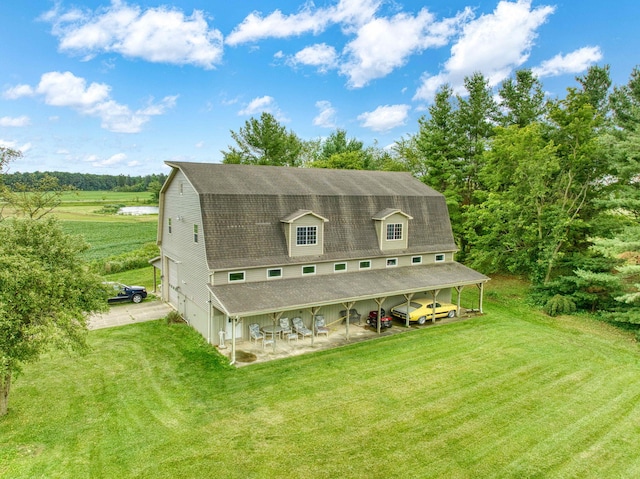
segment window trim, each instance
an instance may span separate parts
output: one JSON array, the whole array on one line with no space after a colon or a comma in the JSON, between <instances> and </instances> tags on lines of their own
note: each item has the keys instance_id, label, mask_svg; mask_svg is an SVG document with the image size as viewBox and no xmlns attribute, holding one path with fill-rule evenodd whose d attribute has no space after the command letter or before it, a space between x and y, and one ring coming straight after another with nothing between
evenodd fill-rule
<instances>
[{"instance_id":1,"label":"window trim","mask_svg":"<svg viewBox=\"0 0 640 479\"><path fill-rule=\"evenodd\" d=\"M371 269L372 267L372 261L370 260L363 260L359 261L359 269L362 270ZM368 263L368 265L367 266L363 266L363 263Z\"/></svg>"},{"instance_id":2,"label":"window trim","mask_svg":"<svg viewBox=\"0 0 640 479\"><path fill-rule=\"evenodd\" d=\"M434 255L434 262L438 263L441 262L445 262L446 258L446 255L443 253L439 253Z\"/></svg>"},{"instance_id":3,"label":"window trim","mask_svg":"<svg viewBox=\"0 0 640 479\"><path fill-rule=\"evenodd\" d=\"M310 275L315 275L317 270L316 265L314 264L312 265L303 265L301 268L301 273L303 276ZM314 271L306 272L305 273L305 268L312 268L313 270Z\"/></svg>"},{"instance_id":4,"label":"window trim","mask_svg":"<svg viewBox=\"0 0 640 479\"><path fill-rule=\"evenodd\" d=\"M386 263L385 263L387 268L392 267L397 267L398 265L398 258L396 257L392 257L394 258L386 258Z\"/></svg>"},{"instance_id":5,"label":"window trim","mask_svg":"<svg viewBox=\"0 0 640 479\"><path fill-rule=\"evenodd\" d=\"M417 265L422 264L423 260L423 257L420 255L416 255L418 256L412 256L411 259L411 264L413 265Z\"/></svg>"},{"instance_id":6,"label":"window trim","mask_svg":"<svg viewBox=\"0 0 640 479\"><path fill-rule=\"evenodd\" d=\"M296 226L296 244L295 242L296 247L314 246L318 245L318 225L308 225L306 226ZM309 230L313 230L314 234L313 235L314 243L308 242L309 234ZM304 237L305 243L300 242L301 236L300 234L301 230L305 230Z\"/></svg>"},{"instance_id":7,"label":"window trim","mask_svg":"<svg viewBox=\"0 0 640 479\"><path fill-rule=\"evenodd\" d=\"M386 223L386 241L403 241L404 237L404 232L403 223L394 223L388 222L390 223Z\"/></svg>"},{"instance_id":8,"label":"window trim","mask_svg":"<svg viewBox=\"0 0 640 479\"><path fill-rule=\"evenodd\" d=\"M339 273L346 272L348 268L347 266L347 262L338 262L333 264L333 272L335 273ZM337 269L339 266L343 266L343 268L339 269Z\"/></svg>"},{"instance_id":9,"label":"window trim","mask_svg":"<svg viewBox=\"0 0 640 479\"><path fill-rule=\"evenodd\" d=\"M283 277L283 269L281 268L270 268L266 270L267 279L271 280L274 279L279 279ZM269 274L272 272L279 272L279 274L272 276Z\"/></svg>"},{"instance_id":10,"label":"window trim","mask_svg":"<svg viewBox=\"0 0 640 479\"><path fill-rule=\"evenodd\" d=\"M232 272L228 272L228 283L236 283L245 282L246 280L246 272L244 271L230 271ZM241 275L241 279L232 279L232 275Z\"/></svg>"}]
</instances>

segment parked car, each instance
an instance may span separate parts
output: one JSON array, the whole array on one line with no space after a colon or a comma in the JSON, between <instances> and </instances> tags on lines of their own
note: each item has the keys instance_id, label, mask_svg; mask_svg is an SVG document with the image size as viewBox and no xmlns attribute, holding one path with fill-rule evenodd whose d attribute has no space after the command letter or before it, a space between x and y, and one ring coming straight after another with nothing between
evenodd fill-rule
<instances>
[{"instance_id":1,"label":"parked car","mask_svg":"<svg viewBox=\"0 0 640 479\"><path fill-rule=\"evenodd\" d=\"M377 330L378 326L378 310L373 310L369 312L369 315L366 321L371 327ZM381 329L388 328L392 327L392 317L386 315L384 308L381 308L381 321L380 327Z\"/></svg>"},{"instance_id":2,"label":"parked car","mask_svg":"<svg viewBox=\"0 0 640 479\"><path fill-rule=\"evenodd\" d=\"M424 298L411 300L409 307L409 321L424 324L428 320L433 318L434 304L432 299ZM435 302L435 318L450 317L456 316L457 306L449 303L443 303ZM405 302L391 308L391 315L403 321L406 321L407 313L407 303Z\"/></svg>"},{"instance_id":3,"label":"parked car","mask_svg":"<svg viewBox=\"0 0 640 479\"><path fill-rule=\"evenodd\" d=\"M114 282L104 283L113 289L112 295L108 299L109 303L125 302L130 301L134 303L140 303L143 299L147 297L147 292L145 287L139 286L130 286Z\"/></svg>"}]
</instances>

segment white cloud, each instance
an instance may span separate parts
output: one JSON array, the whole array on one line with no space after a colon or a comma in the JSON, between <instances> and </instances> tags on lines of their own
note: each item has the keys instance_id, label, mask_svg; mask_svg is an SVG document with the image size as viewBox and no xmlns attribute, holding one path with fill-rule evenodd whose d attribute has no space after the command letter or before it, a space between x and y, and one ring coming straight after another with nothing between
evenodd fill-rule
<instances>
[{"instance_id":1,"label":"white cloud","mask_svg":"<svg viewBox=\"0 0 640 479\"><path fill-rule=\"evenodd\" d=\"M274 98L270 96L262 96L254 99L241 110L238 113L238 115L251 115L258 114L264 112L273 113L275 107L277 108Z\"/></svg>"},{"instance_id":2,"label":"white cloud","mask_svg":"<svg viewBox=\"0 0 640 479\"><path fill-rule=\"evenodd\" d=\"M559 54L548 60L542 62L540 66L532 69L533 74L541 78L544 77L556 76L569 73L578 73L584 71L590 66L604 58L599 47L584 47L566 55Z\"/></svg>"},{"instance_id":3,"label":"white cloud","mask_svg":"<svg viewBox=\"0 0 640 479\"><path fill-rule=\"evenodd\" d=\"M16 99L27 96L33 96L35 93L30 85L22 84L14 87L9 88L3 92L3 97L7 99Z\"/></svg>"},{"instance_id":4,"label":"white cloud","mask_svg":"<svg viewBox=\"0 0 640 479\"><path fill-rule=\"evenodd\" d=\"M58 6L44 15L42 19L53 24L52 33L60 39L59 47L61 51L83 55L89 59L100 53L111 52L132 58L141 58L147 61L182 65L189 64L210 69L220 62L223 54L223 42L221 32L209 27L202 11L196 10L189 16L178 10L167 7L150 8L143 10L137 6L131 6L120 0L112 0L110 7L81 11L76 9L61 13Z\"/></svg>"},{"instance_id":5,"label":"white cloud","mask_svg":"<svg viewBox=\"0 0 640 479\"><path fill-rule=\"evenodd\" d=\"M451 56L444 66L444 70L434 76L423 74L422 83L413 98L419 100L431 100L439 86L448 82L456 92L461 92L464 78L480 71L488 80L490 85L494 86L509 76L512 71L523 64L527 60L537 34L537 30L555 10L552 6L542 6L532 9L530 0L518 0L514 2L500 0L493 13L484 15L464 26L460 40L451 47Z\"/></svg>"},{"instance_id":6,"label":"white cloud","mask_svg":"<svg viewBox=\"0 0 640 479\"><path fill-rule=\"evenodd\" d=\"M336 110L329 101L317 101L315 105L319 110L318 114L313 120L313 125L322 127L327 128L335 128L336 124L336 116L337 112Z\"/></svg>"},{"instance_id":7,"label":"white cloud","mask_svg":"<svg viewBox=\"0 0 640 479\"><path fill-rule=\"evenodd\" d=\"M283 113L278 106L274 98L270 96L264 96L262 97L258 97L254 99L238 112L238 115L248 115L246 116L258 115L264 112L272 114L278 121L285 122L291 121Z\"/></svg>"},{"instance_id":8,"label":"white cloud","mask_svg":"<svg viewBox=\"0 0 640 479\"><path fill-rule=\"evenodd\" d=\"M331 7L315 9L312 3L306 4L297 14L285 15L278 9L264 17L260 12L255 11L248 15L227 37L225 41L230 45L237 45L269 38L284 38L301 35L307 33L319 34L332 24L342 23L344 29L348 30L363 23L372 17L381 5L382 0L341 0L338 4Z\"/></svg>"},{"instance_id":9,"label":"white cloud","mask_svg":"<svg viewBox=\"0 0 640 479\"><path fill-rule=\"evenodd\" d=\"M94 154L89 156L84 160L92 165L91 166L96 168L111 167L126 164L126 166L135 166L136 162L134 161L126 163L127 157L126 153L118 153L106 158L101 158L97 155Z\"/></svg>"},{"instance_id":10,"label":"white cloud","mask_svg":"<svg viewBox=\"0 0 640 479\"><path fill-rule=\"evenodd\" d=\"M346 46L344 53L348 58L346 62L340 68L342 74L347 75L350 87L361 88L374 79L384 77L407 62L409 56L422 52L426 49L446 45L450 38L459 31L460 26L471 14L469 8L453 17L437 23L434 16L427 9L422 9L416 16L400 13L390 18L375 18L361 27L357 33L357 37Z\"/></svg>"},{"instance_id":11,"label":"white cloud","mask_svg":"<svg viewBox=\"0 0 640 479\"><path fill-rule=\"evenodd\" d=\"M324 73L331 69L336 67L337 55L335 48L324 43L321 43L307 47L297 53L290 59L289 63L295 65L299 64L316 67L322 73Z\"/></svg>"},{"instance_id":12,"label":"white cloud","mask_svg":"<svg viewBox=\"0 0 640 479\"><path fill-rule=\"evenodd\" d=\"M22 127L30 125L30 120L28 116L23 115L19 117L10 117L6 116L4 117L0 117L0 127Z\"/></svg>"},{"instance_id":13,"label":"white cloud","mask_svg":"<svg viewBox=\"0 0 640 479\"><path fill-rule=\"evenodd\" d=\"M102 127L110 131L125 133L135 133L140 131L145 123L149 121L151 117L163 114L176 104L177 96L168 96L156 104L150 100L146 107L132 112L129 107L118 103L110 98L111 87L105 84L95 82L88 85L85 79L74 75L70 72L50 72L42 75L40 82L36 87L20 88L24 92L32 92L43 97L46 104L61 107L70 107L84 115L100 118Z\"/></svg>"},{"instance_id":14,"label":"white cloud","mask_svg":"<svg viewBox=\"0 0 640 479\"><path fill-rule=\"evenodd\" d=\"M19 151L24 154L28 152L32 148L32 144L30 142L20 145L15 141L6 140L0 139L0 147L8 148Z\"/></svg>"},{"instance_id":15,"label":"white cloud","mask_svg":"<svg viewBox=\"0 0 640 479\"><path fill-rule=\"evenodd\" d=\"M362 127L369 128L374 131L382 132L386 132L396 127L406 124L408 117L408 113L410 109L410 105L385 105L377 108L371 112L366 112L358 116Z\"/></svg>"}]
</instances>

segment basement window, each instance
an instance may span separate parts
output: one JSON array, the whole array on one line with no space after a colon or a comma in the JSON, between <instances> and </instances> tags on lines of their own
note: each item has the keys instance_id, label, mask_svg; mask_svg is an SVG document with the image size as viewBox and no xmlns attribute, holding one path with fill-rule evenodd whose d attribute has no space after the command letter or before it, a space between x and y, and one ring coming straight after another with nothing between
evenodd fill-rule
<instances>
[{"instance_id":1,"label":"basement window","mask_svg":"<svg viewBox=\"0 0 640 479\"><path fill-rule=\"evenodd\" d=\"M282 277L282 268L276 268L272 269L268 269L267 272L267 278L269 279L278 278Z\"/></svg>"},{"instance_id":2,"label":"basement window","mask_svg":"<svg viewBox=\"0 0 640 479\"><path fill-rule=\"evenodd\" d=\"M238 272L230 272L228 276L228 281L231 282L244 282L245 280L245 273L244 271L240 271Z\"/></svg>"},{"instance_id":3,"label":"basement window","mask_svg":"<svg viewBox=\"0 0 640 479\"><path fill-rule=\"evenodd\" d=\"M302 267L302 274L305 275L312 275L316 273L316 266L314 265L307 265Z\"/></svg>"},{"instance_id":4,"label":"basement window","mask_svg":"<svg viewBox=\"0 0 640 479\"><path fill-rule=\"evenodd\" d=\"M347 263L343 262L339 263L335 263L334 266L334 272L342 272L347 270Z\"/></svg>"}]
</instances>

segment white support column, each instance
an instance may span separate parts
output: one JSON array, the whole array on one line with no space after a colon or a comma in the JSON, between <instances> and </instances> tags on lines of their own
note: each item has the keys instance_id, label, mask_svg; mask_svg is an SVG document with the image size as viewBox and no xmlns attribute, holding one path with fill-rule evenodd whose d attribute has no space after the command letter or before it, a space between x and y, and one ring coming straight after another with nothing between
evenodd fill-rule
<instances>
[{"instance_id":1,"label":"white support column","mask_svg":"<svg viewBox=\"0 0 640 479\"><path fill-rule=\"evenodd\" d=\"M457 305L456 316L459 317L460 317L461 304L461 294L464 287L465 286L456 286L455 288L457 292Z\"/></svg>"}]
</instances>

